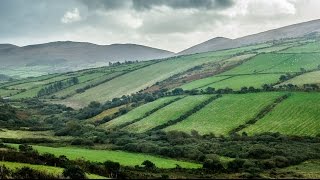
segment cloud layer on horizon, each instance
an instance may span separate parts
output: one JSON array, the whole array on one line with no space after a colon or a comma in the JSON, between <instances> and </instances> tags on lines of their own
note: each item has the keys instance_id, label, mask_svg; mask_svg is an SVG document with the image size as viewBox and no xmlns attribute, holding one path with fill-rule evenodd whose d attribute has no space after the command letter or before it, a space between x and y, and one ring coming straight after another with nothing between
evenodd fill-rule
<instances>
[{"instance_id":1,"label":"cloud layer on horizon","mask_svg":"<svg viewBox=\"0 0 320 180\"><path fill-rule=\"evenodd\" d=\"M179 51L217 36L235 38L291 24L320 18L320 13L318 9L320 1L316 0L159 0L155 1L149 0L57 0L53 1L47 0L1 0L0 5L0 43L10 43L20 45L24 45L54 41L68 40L77 41L85 41L99 44L128 43L141 44L173 51Z\"/></svg>"}]
</instances>

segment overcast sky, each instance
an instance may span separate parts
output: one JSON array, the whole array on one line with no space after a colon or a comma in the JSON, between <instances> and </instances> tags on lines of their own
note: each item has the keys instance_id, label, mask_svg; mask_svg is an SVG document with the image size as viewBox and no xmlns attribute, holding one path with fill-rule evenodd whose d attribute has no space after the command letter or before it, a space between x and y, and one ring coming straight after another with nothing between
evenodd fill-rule
<instances>
[{"instance_id":1,"label":"overcast sky","mask_svg":"<svg viewBox=\"0 0 320 180\"><path fill-rule=\"evenodd\" d=\"M320 19L320 0L0 0L0 43L9 43L19 45L25 45L55 41L65 41L65 40L90 42L98 44L132 43L145 45L177 52L199 43L218 36L235 38L275 28L283 26L315 19Z\"/></svg>"}]
</instances>

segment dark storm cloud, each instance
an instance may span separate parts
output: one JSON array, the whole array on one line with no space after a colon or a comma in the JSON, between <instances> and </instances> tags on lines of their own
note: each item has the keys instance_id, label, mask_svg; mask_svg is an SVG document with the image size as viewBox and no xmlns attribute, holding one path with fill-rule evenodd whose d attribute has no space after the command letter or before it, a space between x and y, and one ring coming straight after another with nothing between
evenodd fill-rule
<instances>
[{"instance_id":1,"label":"dark storm cloud","mask_svg":"<svg viewBox=\"0 0 320 180\"><path fill-rule=\"evenodd\" d=\"M234 4L234 0L81 0L84 4L88 6L88 8L92 10L97 9L119 9L127 6L131 6L136 10L146 10L151 9L155 6L160 6L162 5L170 7L174 9L222 9L230 7Z\"/></svg>"}]
</instances>

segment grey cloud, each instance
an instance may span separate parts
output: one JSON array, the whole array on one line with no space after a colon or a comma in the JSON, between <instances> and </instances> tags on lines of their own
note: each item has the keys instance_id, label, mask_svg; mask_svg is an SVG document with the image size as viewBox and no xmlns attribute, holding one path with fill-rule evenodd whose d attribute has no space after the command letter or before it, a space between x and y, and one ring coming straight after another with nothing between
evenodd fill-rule
<instances>
[{"instance_id":1,"label":"grey cloud","mask_svg":"<svg viewBox=\"0 0 320 180\"><path fill-rule=\"evenodd\" d=\"M148 0L133 0L133 6L134 8L139 10L144 9L150 9L154 6L164 5L175 9L193 9L191 8L200 9L223 9L229 7L233 5L233 0L154 0L156 1Z\"/></svg>"},{"instance_id":2,"label":"grey cloud","mask_svg":"<svg viewBox=\"0 0 320 180\"><path fill-rule=\"evenodd\" d=\"M176 9L222 9L230 7L234 4L234 0L81 0L81 2L85 4L90 10L100 9L104 8L105 9L117 9L125 7L130 6L136 10L147 10L151 9L155 6L159 6L162 5L170 7Z\"/></svg>"}]
</instances>

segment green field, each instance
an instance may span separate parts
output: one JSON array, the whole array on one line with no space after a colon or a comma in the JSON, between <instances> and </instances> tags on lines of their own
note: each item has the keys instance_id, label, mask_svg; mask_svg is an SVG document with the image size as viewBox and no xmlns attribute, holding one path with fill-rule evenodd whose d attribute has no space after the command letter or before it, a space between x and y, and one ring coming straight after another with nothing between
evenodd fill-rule
<instances>
[{"instance_id":1,"label":"green field","mask_svg":"<svg viewBox=\"0 0 320 180\"><path fill-rule=\"evenodd\" d=\"M177 164L184 168L200 168L201 166L200 164L164 158L138 153L132 153L120 151L102 150L94 150L72 147L60 147L58 148L42 146L31 146L35 149L40 153L50 153L56 156L64 155L72 160L76 159L80 159L82 158L94 162L104 162L108 160L118 162L122 165L127 166L132 166L141 165L143 161L148 160L152 161L157 167L162 168L175 168ZM18 144L10 144L14 147L18 147Z\"/></svg>"},{"instance_id":2,"label":"green field","mask_svg":"<svg viewBox=\"0 0 320 180\"><path fill-rule=\"evenodd\" d=\"M131 132L140 133L150 130L155 127L163 124L171 120L174 120L187 112L191 110L196 106L205 101L209 99L212 96L206 95L199 95L197 96L188 96L165 107L145 118L124 128L124 130L127 130Z\"/></svg>"},{"instance_id":3,"label":"green field","mask_svg":"<svg viewBox=\"0 0 320 180\"><path fill-rule=\"evenodd\" d=\"M320 134L320 110L319 112L320 107L319 100L320 102L320 97L318 93L293 93L290 97L281 103L276 106L273 110L264 117L256 122L256 123L242 130L246 132L250 135L257 134L265 132L277 132L288 135L309 136L315 136Z\"/></svg>"},{"instance_id":4,"label":"green field","mask_svg":"<svg viewBox=\"0 0 320 180\"><path fill-rule=\"evenodd\" d=\"M0 165L2 166L3 165L8 168L14 170L19 169L24 167L28 167L35 170L49 174L51 174L57 176L62 176L63 170L63 168L49 166L41 165L36 165L23 163L13 162L6 162L0 161ZM86 173L86 176L90 179L108 179L99 175L91 174Z\"/></svg>"},{"instance_id":5,"label":"green field","mask_svg":"<svg viewBox=\"0 0 320 180\"><path fill-rule=\"evenodd\" d=\"M315 71L313 72L305 73L296 77L294 77L294 78L284 82L279 85L289 84L293 84L301 87L302 86L305 84L320 84L320 71Z\"/></svg>"},{"instance_id":6,"label":"green field","mask_svg":"<svg viewBox=\"0 0 320 180\"><path fill-rule=\"evenodd\" d=\"M18 130L0 129L0 138L20 139L33 138L44 138L52 140L68 140L72 139L72 137L64 136L58 137L60 136L54 136L54 132L52 131L34 131Z\"/></svg>"},{"instance_id":7,"label":"green field","mask_svg":"<svg viewBox=\"0 0 320 180\"><path fill-rule=\"evenodd\" d=\"M95 87L87 90L86 92L81 94L77 94L72 97L68 98L67 100L72 102L76 101L82 104L87 104L91 101L95 101L104 102L111 99L115 97L119 97L123 95L127 95L138 91L152 85L173 75L187 70L197 65L209 62L214 62L223 59L223 57L210 57L198 58L194 55L189 56L185 56L174 58L154 64L136 71L131 72ZM99 94L99 96L95 95Z\"/></svg>"},{"instance_id":8,"label":"green field","mask_svg":"<svg viewBox=\"0 0 320 180\"><path fill-rule=\"evenodd\" d=\"M298 54L273 53L268 53L266 54L262 54L258 55L250 60L235 68L222 74L223 75L230 75L245 74L268 73L282 73L299 72L302 67L307 70L316 69L320 63L319 61L320 53Z\"/></svg>"},{"instance_id":9,"label":"green field","mask_svg":"<svg viewBox=\"0 0 320 180\"><path fill-rule=\"evenodd\" d=\"M298 165L287 167L288 168L279 169L280 172L293 172L297 174L299 174L303 176L303 179L319 179L320 177L320 160L310 160L305 162L304 162Z\"/></svg>"},{"instance_id":10,"label":"green field","mask_svg":"<svg viewBox=\"0 0 320 180\"><path fill-rule=\"evenodd\" d=\"M230 76L210 76L212 77L208 77L203 79L196 80L181 86L182 89L187 90L195 89L207 86L210 84L211 84L215 83L219 81L223 81L225 79L230 78Z\"/></svg>"},{"instance_id":11,"label":"green field","mask_svg":"<svg viewBox=\"0 0 320 180\"><path fill-rule=\"evenodd\" d=\"M171 96L173 97L168 97L162 98L157 100L143 105L132 110L126 114L117 118L106 123L101 125L100 127L106 129L111 129L123 124L130 122L136 119L141 118L148 112L160 106L165 103L167 103L177 98L176 96Z\"/></svg>"},{"instance_id":12,"label":"green field","mask_svg":"<svg viewBox=\"0 0 320 180\"><path fill-rule=\"evenodd\" d=\"M318 41L319 42L307 43L307 44L294 47L288 49L284 51L281 52L286 53L305 53L320 52L320 42Z\"/></svg>"},{"instance_id":13,"label":"green field","mask_svg":"<svg viewBox=\"0 0 320 180\"><path fill-rule=\"evenodd\" d=\"M207 87L211 87L217 89L230 88L234 90L239 90L243 87L249 87L251 86L255 88L260 88L261 90L262 85L266 84L270 84L275 83L279 80L280 75L278 74L259 74L255 75L243 75L235 76L231 78L225 79L225 80L210 84L207 86L202 87L202 89L206 89Z\"/></svg>"},{"instance_id":14,"label":"green field","mask_svg":"<svg viewBox=\"0 0 320 180\"><path fill-rule=\"evenodd\" d=\"M278 97L282 95L282 93L274 93L255 93L235 95L233 94L229 95L225 95L221 98L217 99L206 106L196 113L190 116L182 122L176 124L165 129L167 131L175 130L182 131L189 133L193 130L199 131L199 134L207 134L212 133L216 135L228 135L229 132L240 125L245 124L249 120L253 118L265 107L270 104Z\"/></svg>"}]
</instances>

